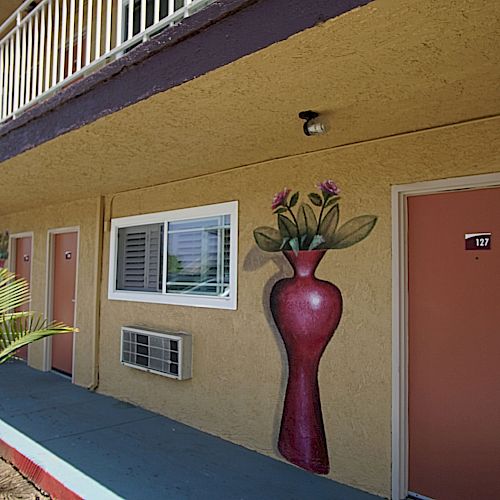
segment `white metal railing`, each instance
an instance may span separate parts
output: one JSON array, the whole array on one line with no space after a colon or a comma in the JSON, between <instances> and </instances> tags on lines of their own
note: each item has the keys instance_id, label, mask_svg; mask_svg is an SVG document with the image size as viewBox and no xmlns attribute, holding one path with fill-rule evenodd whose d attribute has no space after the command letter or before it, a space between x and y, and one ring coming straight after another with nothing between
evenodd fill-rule
<instances>
[{"instance_id":1,"label":"white metal railing","mask_svg":"<svg viewBox=\"0 0 500 500\"><path fill-rule=\"evenodd\" d=\"M215 0L43 0L39 1L27 0L0 26L0 123L19 114L24 110L72 81L120 56L132 47L146 40L165 27L176 23Z\"/></svg>"}]
</instances>

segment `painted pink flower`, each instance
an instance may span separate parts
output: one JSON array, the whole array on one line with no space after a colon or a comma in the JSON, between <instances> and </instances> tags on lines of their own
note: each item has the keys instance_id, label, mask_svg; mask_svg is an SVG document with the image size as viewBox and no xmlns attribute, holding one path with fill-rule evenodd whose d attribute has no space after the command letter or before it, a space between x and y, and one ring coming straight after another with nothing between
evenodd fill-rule
<instances>
[{"instance_id":1,"label":"painted pink flower","mask_svg":"<svg viewBox=\"0 0 500 500\"><path fill-rule=\"evenodd\" d=\"M274 195L271 207L273 211L274 210L281 206L285 206L287 198L291 190L285 187L282 191L277 193Z\"/></svg>"},{"instance_id":2,"label":"painted pink flower","mask_svg":"<svg viewBox=\"0 0 500 500\"><path fill-rule=\"evenodd\" d=\"M316 186L325 194L332 196L336 196L340 194L340 190L336 183L331 180L326 180Z\"/></svg>"}]
</instances>

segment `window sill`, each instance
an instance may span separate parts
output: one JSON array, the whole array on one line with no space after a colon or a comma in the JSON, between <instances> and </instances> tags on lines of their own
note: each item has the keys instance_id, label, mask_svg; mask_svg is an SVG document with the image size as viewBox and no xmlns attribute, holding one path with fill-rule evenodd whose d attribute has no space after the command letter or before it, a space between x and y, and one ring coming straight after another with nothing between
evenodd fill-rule
<instances>
[{"instance_id":1,"label":"window sill","mask_svg":"<svg viewBox=\"0 0 500 500\"><path fill-rule=\"evenodd\" d=\"M236 297L226 297L194 296L190 295L180 294L143 293L139 292L119 291L114 290L108 294L108 300L127 301L181 306L185 306L207 308L233 310L237 310L237 302Z\"/></svg>"}]
</instances>

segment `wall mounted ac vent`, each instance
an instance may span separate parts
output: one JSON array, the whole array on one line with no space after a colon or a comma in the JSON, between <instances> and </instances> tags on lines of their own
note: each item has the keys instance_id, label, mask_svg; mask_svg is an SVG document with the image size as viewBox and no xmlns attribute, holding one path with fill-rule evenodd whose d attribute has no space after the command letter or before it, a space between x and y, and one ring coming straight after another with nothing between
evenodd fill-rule
<instances>
[{"instance_id":1,"label":"wall mounted ac vent","mask_svg":"<svg viewBox=\"0 0 500 500\"><path fill-rule=\"evenodd\" d=\"M192 375L192 336L186 333L178 332L162 332L138 327L122 326L121 331L121 363L128 366L180 380L189 379Z\"/></svg>"}]
</instances>

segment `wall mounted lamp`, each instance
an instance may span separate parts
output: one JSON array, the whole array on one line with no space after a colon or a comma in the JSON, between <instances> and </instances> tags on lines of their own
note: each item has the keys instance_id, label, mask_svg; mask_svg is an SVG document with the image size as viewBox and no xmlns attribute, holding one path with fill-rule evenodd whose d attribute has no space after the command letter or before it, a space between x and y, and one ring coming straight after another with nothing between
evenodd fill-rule
<instances>
[{"instance_id":1,"label":"wall mounted lamp","mask_svg":"<svg viewBox=\"0 0 500 500\"><path fill-rule=\"evenodd\" d=\"M326 125L323 121L319 119L319 113L309 110L307 111L302 111L298 115L300 119L305 120L303 126L303 131L306 136L319 135L326 133L327 129Z\"/></svg>"}]
</instances>

